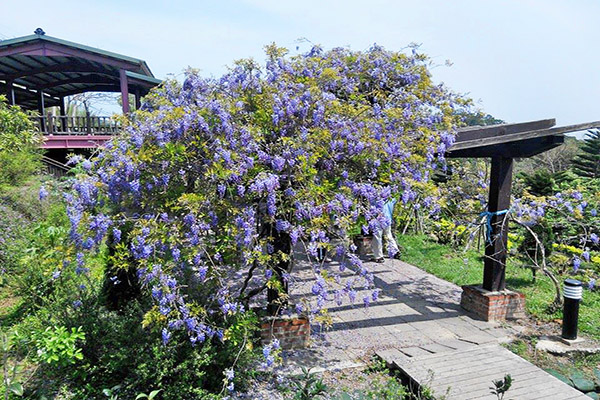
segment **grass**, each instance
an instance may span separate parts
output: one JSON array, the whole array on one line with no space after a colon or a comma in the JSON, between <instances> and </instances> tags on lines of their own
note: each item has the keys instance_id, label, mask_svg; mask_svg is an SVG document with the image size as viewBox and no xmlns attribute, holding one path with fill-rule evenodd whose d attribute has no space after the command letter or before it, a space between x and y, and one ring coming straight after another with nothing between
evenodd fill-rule
<instances>
[{"instance_id":1,"label":"grass","mask_svg":"<svg viewBox=\"0 0 600 400\"><path fill-rule=\"evenodd\" d=\"M483 258L479 252L472 250L465 252L437 243L422 235L397 235L398 243L402 248L402 259L407 262L441 278L459 285L480 284L483 279ZM562 318L562 311L550 312L549 307L554 297L554 288L550 280L538 272L536 282L533 281L531 269L520 267L517 261L509 257L506 274L506 284L507 288L524 293L526 297L526 309L533 317L546 321ZM583 300L580 306L579 321L579 331L593 338L600 340L600 292L585 290ZM567 277L556 277L561 280Z\"/></svg>"}]
</instances>

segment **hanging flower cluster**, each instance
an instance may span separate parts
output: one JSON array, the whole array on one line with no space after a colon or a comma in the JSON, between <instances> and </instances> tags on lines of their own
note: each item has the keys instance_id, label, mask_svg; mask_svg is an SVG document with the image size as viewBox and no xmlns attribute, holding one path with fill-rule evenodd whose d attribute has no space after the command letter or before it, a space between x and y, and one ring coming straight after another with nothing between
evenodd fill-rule
<instances>
[{"instance_id":1,"label":"hanging flower cluster","mask_svg":"<svg viewBox=\"0 0 600 400\"><path fill-rule=\"evenodd\" d=\"M387 51L377 45L362 53L337 48L327 52L318 47L300 56L288 57L283 49L272 46L267 49L267 65L262 69L252 60L240 60L221 79L205 79L190 69L182 85L172 80L146 98L141 111L137 112L123 135L115 138L97 158L81 163L86 173L74 184L73 193L66 196L76 258L72 263L79 273L85 273L85 254L106 243L112 248L113 268L135 267L140 284L151 293L162 327L162 339L167 344L175 331L185 331L194 344L225 333L216 321L247 310L247 295L239 284L246 276L259 288L281 288L290 281L292 248L303 248L311 261L317 282L312 289L311 312L319 312L329 301L356 297L356 288L373 288L373 277L364 264L339 239L364 216L363 229L374 231L388 223L382 215L383 203L396 196L401 204L414 206L422 198L430 199L419 207L436 207L429 197L418 195L435 167L442 163L445 150L454 142L455 110L466 106L467 102L431 81L426 58L415 51L411 55ZM337 262L335 268L317 260L320 249L327 249ZM355 271L351 279L342 279L339 271ZM376 291L362 300L367 304L378 297Z\"/></svg>"}]
</instances>

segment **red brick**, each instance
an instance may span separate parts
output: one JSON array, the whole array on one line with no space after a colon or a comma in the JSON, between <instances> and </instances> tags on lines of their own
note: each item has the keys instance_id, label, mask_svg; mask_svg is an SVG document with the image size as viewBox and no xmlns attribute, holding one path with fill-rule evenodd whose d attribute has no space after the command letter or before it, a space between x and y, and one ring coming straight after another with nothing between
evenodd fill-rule
<instances>
[{"instance_id":1,"label":"red brick","mask_svg":"<svg viewBox=\"0 0 600 400\"><path fill-rule=\"evenodd\" d=\"M463 292L461 298L461 306L465 309L474 313L485 320L501 320L524 317L524 309L524 295L520 293L507 291L498 293L486 291L477 286L463 286Z\"/></svg>"}]
</instances>

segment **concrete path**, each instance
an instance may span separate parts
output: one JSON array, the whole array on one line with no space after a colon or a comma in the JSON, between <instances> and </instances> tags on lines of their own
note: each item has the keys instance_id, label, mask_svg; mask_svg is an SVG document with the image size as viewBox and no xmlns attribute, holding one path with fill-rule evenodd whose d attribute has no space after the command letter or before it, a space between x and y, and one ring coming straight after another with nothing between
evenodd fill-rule
<instances>
[{"instance_id":1,"label":"concrete path","mask_svg":"<svg viewBox=\"0 0 600 400\"><path fill-rule=\"evenodd\" d=\"M342 305L329 308L332 319L331 329L322 335L316 334L309 349L290 352L286 355L284 368L290 373L297 372L301 366L312 368L312 372L363 366L375 353L413 377L416 382L432 387L438 395L449 393L446 399L464 399L463 393L454 388L453 371L458 370L471 354L476 360L485 361L489 352L489 363L483 362L472 364L464 374L476 380L462 383L481 387L481 397L469 398L496 399L489 390L493 379L502 379L505 372L515 376L515 385L520 385L519 368L523 367L523 371L540 371L530 376L537 384L546 385L556 391L561 382L500 346L501 342L508 342L516 332L514 327L497 323L477 320L460 308L460 287L431 275L416 267L400 261L387 259L383 264L369 263L369 268L375 275L376 286L382 290L378 301L365 308L362 304L363 293L358 293L357 300L360 304L352 305L347 298ZM310 296L313 281L312 270L300 259L297 263L297 272L300 278L290 293L292 297ZM571 391L571 396L559 398L577 398L579 393L563 384L567 391ZM495 364L507 366L506 372L489 368ZM522 399L531 397L517 396Z\"/></svg>"}]
</instances>

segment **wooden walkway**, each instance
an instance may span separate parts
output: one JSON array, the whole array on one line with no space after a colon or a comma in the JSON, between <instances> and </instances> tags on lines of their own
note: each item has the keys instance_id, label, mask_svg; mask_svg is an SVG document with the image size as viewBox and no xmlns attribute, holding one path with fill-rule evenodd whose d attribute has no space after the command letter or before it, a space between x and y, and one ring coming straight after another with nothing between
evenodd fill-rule
<instances>
[{"instance_id":1,"label":"wooden walkway","mask_svg":"<svg viewBox=\"0 0 600 400\"><path fill-rule=\"evenodd\" d=\"M420 386L425 386L433 390L435 398L451 400L487 399L495 400L496 396L491 393L492 381L501 379L508 373L513 379L512 388L505 394L505 399L522 400L547 399L565 400L578 399L585 400L590 398L501 346L494 344L484 344L461 350L442 351L437 353L424 352L407 352L403 349L389 349L377 352L377 354L408 377L411 381Z\"/></svg>"},{"instance_id":2,"label":"wooden walkway","mask_svg":"<svg viewBox=\"0 0 600 400\"><path fill-rule=\"evenodd\" d=\"M498 399L489 391L493 381L502 379L507 373L513 377L513 386L505 395L504 400L517 400L548 399L552 400L589 399L588 397L501 346L517 334L521 326L480 321L460 308L460 287L431 275L416 267L398 260L387 260L382 264L368 263L375 277L376 286L381 289L379 300L366 308L360 304L352 305L345 298L343 304L329 308L332 321L331 329L324 336L314 335L310 348L293 352L286 357L281 373L298 374L301 367L312 368L313 372L362 366L373 354L377 354L412 379L414 383L431 388L438 400ZM291 291L292 298L310 297L314 276L308 264L298 257L297 271L300 278ZM359 291L357 299L370 295L368 291ZM349 276L353 272L345 270Z\"/></svg>"}]
</instances>

